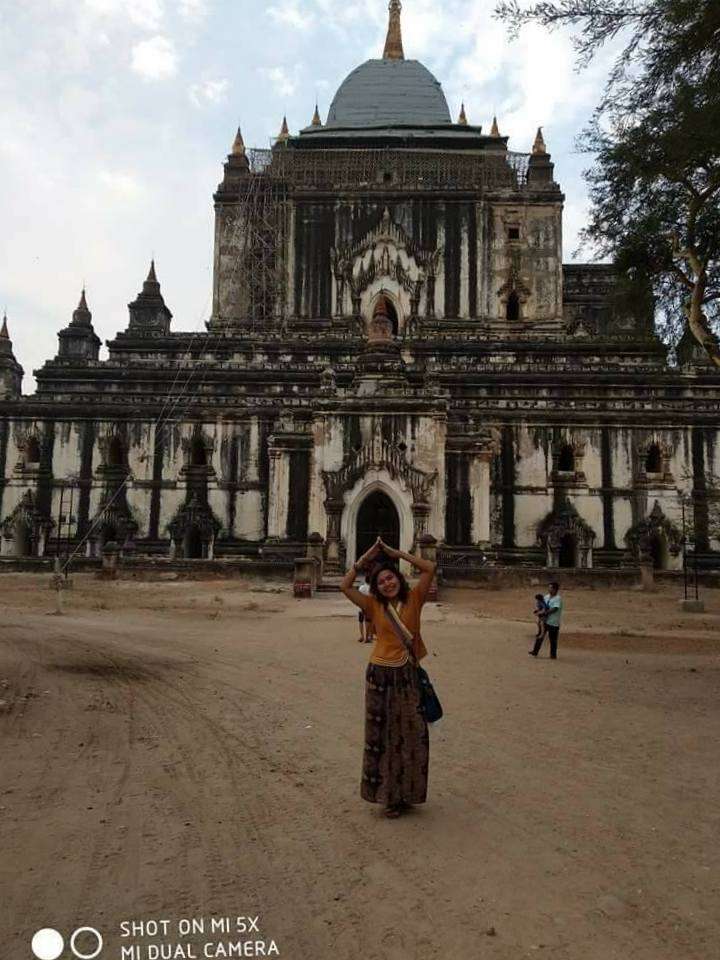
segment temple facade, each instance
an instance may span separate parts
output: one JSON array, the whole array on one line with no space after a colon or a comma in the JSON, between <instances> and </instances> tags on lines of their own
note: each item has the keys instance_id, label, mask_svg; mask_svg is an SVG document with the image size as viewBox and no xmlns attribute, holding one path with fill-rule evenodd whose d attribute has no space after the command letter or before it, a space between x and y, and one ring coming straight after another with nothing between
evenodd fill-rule
<instances>
[{"instance_id":1,"label":"temple facade","mask_svg":"<svg viewBox=\"0 0 720 960\"><path fill-rule=\"evenodd\" d=\"M398 0L392 0L384 55L360 65L341 83L324 124L317 110L309 126L292 136L286 121L272 150L248 150L239 131L214 198L216 224L212 313L201 333L178 330L153 267L130 306L128 326L109 342L103 360L85 295L60 335L58 353L37 372L37 393L21 395L22 370L14 355L6 321L0 333L0 556L52 556L61 547L96 557L110 539L134 554L194 559L243 557L285 564L304 554L310 537L321 542L329 568L341 569L380 535L407 550L436 541L443 570L463 572L489 564L558 567L623 567L648 558L659 568L680 568L685 539L705 568L720 567L718 506L720 375L687 340L672 359L655 332L652 296L609 266L562 263L563 194L541 129L528 153L513 152L495 119L488 134L470 122L464 106L454 123L441 85L420 62L404 58Z\"/></svg>"}]
</instances>

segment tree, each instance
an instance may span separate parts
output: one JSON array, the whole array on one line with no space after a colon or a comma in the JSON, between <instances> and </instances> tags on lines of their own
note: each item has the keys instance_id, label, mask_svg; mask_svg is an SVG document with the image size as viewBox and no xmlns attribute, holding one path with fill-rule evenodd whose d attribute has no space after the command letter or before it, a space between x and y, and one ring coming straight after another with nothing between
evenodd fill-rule
<instances>
[{"instance_id":1,"label":"tree","mask_svg":"<svg viewBox=\"0 0 720 960\"><path fill-rule=\"evenodd\" d=\"M586 174L592 206L589 224L582 234L601 256L612 257L620 269L652 282L665 332L676 341L686 327L720 368L720 344L716 332L720 318L720 4L715 0L550 0L525 7L517 0L500 0L495 14L508 23L514 36L525 23L535 22L550 28L569 26L575 28L573 40L580 65L586 65L610 40L623 40L622 49L612 68L601 101L580 140L581 147L596 157Z\"/></svg>"}]
</instances>

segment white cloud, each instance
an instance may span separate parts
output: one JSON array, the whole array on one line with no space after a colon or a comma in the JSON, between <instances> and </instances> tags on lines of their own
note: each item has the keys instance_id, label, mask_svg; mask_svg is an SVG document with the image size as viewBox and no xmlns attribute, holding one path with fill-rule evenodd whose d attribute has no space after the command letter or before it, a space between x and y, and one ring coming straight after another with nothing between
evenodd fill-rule
<instances>
[{"instance_id":1,"label":"white cloud","mask_svg":"<svg viewBox=\"0 0 720 960\"><path fill-rule=\"evenodd\" d=\"M186 20L197 22L205 18L208 14L208 4L207 0L179 0L178 5L178 9L181 17Z\"/></svg>"},{"instance_id":2,"label":"white cloud","mask_svg":"<svg viewBox=\"0 0 720 960\"><path fill-rule=\"evenodd\" d=\"M262 68L261 73L270 80L276 93L281 96L293 96L298 87L297 68L294 72L296 76L291 76L283 67L279 66L271 68Z\"/></svg>"},{"instance_id":3,"label":"white cloud","mask_svg":"<svg viewBox=\"0 0 720 960\"><path fill-rule=\"evenodd\" d=\"M177 53L173 41L167 37L157 36L150 39L138 42L131 50L131 68L144 79L151 80L158 80L173 76L177 71Z\"/></svg>"},{"instance_id":4,"label":"white cloud","mask_svg":"<svg viewBox=\"0 0 720 960\"><path fill-rule=\"evenodd\" d=\"M122 201L135 201L141 198L144 192L142 184L132 174L120 171L102 170L98 175L98 179L103 189L102 195L106 199L116 199Z\"/></svg>"},{"instance_id":5,"label":"white cloud","mask_svg":"<svg viewBox=\"0 0 720 960\"><path fill-rule=\"evenodd\" d=\"M0 115L3 119L0 166L3 188L3 229L0 233L0 307L7 301L16 351L27 372L25 389L32 389L30 371L57 351L56 330L68 321L84 278L88 281L96 330L105 339L127 324L126 304L139 290L153 250L160 258L163 289L176 313L173 329L188 329L207 319L212 288L213 226L212 193L240 111L247 145L265 146L276 137L286 108L293 131L308 124L317 94L323 115L340 81L366 57L380 57L387 23L387 0L293 0L25 0L0 2ZM572 154L572 142L598 102L604 77L603 62L576 75L573 50L566 32L524 31L520 41L509 44L506 28L491 17L496 0L408 0L402 13L406 57L422 60L442 83L454 118L464 98L471 122L488 125L495 109L511 149L528 150L538 125L543 123L560 185L566 194L565 255L569 259L587 214L586 188L580 176L587 159ZM150 97L138 90L138 77L156 81ZM53 143L53 162L49 165L38 143ZM210 14L216 14L223 30L204 29ZM156 82L183 72L182 82Z\"/></svg>"},{"instance_id":6,"label":"white cloud","mask_svg":"<svg viewBox=\"0 0 720 960\"><path fill-rule=\"evenodd\" d=\"M227 95L230 85L229 80L225 79L216 80L206 79L191 86L189 90L189 97L192 103L197 107L201 107L207 104L218 104L223 102L227 99Z\"/></svg>"},{"instance_id":7,"label":"white cloud","mask_svg":"<svg viewBox=\"0 0 720 960\"><path fill-rule=\"evenodd\" d=\"M299 0L282 0L278 5L267 7L267 11L272 20L282 25L291 27L298 30L308 31L315 21L314 13L307 11L307 3L304 4L305 10L302 10Z\"/></svg>"},{"instance_id":8,"label":"white cloud","mask_svg":"<svg viewBox=\"0 0 720 960\"><path fill-rule=\"evenodd\" d=\"M85 7L93 13L106 16L126 16L133 25L145 30L152 31L159 29L164 16L163 0L85 0Z\"/></svg>"}]
</instances>

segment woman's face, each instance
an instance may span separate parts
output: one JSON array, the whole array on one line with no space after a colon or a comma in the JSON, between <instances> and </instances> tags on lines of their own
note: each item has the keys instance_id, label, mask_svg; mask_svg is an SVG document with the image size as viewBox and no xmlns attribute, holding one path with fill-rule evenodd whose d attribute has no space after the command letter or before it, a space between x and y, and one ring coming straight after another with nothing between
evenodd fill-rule
<instances>
[{"instance_id":1,"label":"woman's face","mask_svg":"<svg viewBox=\"0 0 720 960\"><path fill-rule=\"evenodd\" d=\"M377 578L377 588L380 595L388 599L393 599L398 596L400 589L400 582L396 574L390 570L382 570Z\"/></svg>"}]
</instances>

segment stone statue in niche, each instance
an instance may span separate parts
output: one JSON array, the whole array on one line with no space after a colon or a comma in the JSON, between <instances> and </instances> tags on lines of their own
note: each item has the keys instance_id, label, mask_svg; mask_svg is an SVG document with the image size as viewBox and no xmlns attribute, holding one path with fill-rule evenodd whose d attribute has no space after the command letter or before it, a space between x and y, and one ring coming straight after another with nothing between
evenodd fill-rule
<instances>
[{"instance_id":1,"label":"stone statue in niche","mask_svg":"<svg viewBox=\"0 0 720 960\"><path fill-rule=\"evenodd\" d=\"M382 295L378 298L373 311L373 315L368 326L368 341L373 344L379 344L392 342L394 338L393 333L393 325L390 315L390 308L386 297Z\"/></svg>"}]
</instances>

